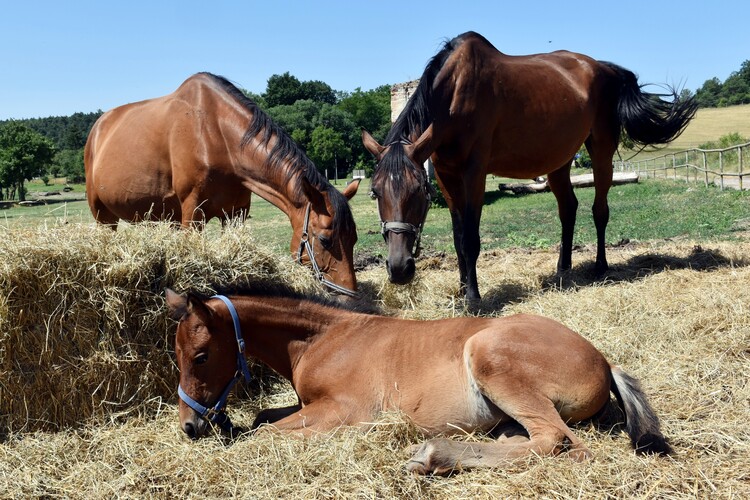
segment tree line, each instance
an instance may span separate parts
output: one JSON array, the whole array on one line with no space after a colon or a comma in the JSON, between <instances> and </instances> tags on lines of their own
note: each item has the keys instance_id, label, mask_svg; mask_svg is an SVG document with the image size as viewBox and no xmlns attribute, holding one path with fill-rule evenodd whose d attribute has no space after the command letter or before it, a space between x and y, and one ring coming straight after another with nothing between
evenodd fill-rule
<instances>
[{"instance_id":1,"label":"tree line","mask_svg":"<svg viewBox=\"0 0 750 500\"><path fill-rule=\"evenodd\" d=\"M352 92L336 91L323 81L302 81L287 72L269 77L265 92L258 94L242 90L253 100L296 141L321 171L330 178L347 176L354 169L373 170L371 155L362 147L360 131L364 126L382 141L390 125L390 85L384 85L372 90L364 91L358 88ZM99 111L90 113L76 113L70 116L0 121L0 199L25 199L24 182L40 176L46 182L48 178L65 177L69 183L84 183L83 149L92 126L103 112Z\"/></svg>"},{"instance_id":2,"label":"tree line","mask_svg":"<svg viewBox=\"0 0 750 500\"><path fill-rule=\"evenodd\" d=\"M739 71L732 72L724 82L715 77L704 82L704 84L696 91L695 96L700 107L722 107L750 103L750 60L745 60L741 65Z\"/></svg>"},{"instance_id":3,"label":"tree line","mask_svg":"<svg viewBox=\"0 0 750 500\"><path fill-rule=\"evenodd\" d=\"M288 132L322 172L330 178L348 176L354 168L371 172L373 167L372 158L360 143L360 128L368 129L379 141L383 140L390 126L390 85L383 85L366 92L358 88L352 92L336 91L323 81L302 81L287 72L268 78L266 90L261 95L242 90ZM83 149L89 132L94 123L103 113L99 111L90 113L76 113L72 115L32 119L0 121L0 199L25 199L24 182L35 177L66 177L69 183L84 182ZM717 77L708 80L694 93L700 107L714 107L750 103L750 59L746 61L722 83ZM691 94L688 89L682 93Z\"/></svg>"}]
</instances>

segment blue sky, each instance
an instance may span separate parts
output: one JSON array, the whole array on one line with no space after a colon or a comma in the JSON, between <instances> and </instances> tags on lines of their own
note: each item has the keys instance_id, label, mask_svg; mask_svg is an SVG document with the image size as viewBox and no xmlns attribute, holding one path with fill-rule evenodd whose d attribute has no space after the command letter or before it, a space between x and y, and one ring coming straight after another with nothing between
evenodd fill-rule
<instances>
[{"instance_id":1,"label":"blue sky","mask_svg":"<svg viewBox=\"0 0 750 500\"><path fill-rule=\"evenodd\" d=\"M363 0L298 2L284 0L240 1L59 1L11 0L0 6L0 119L44 117L108 109L125 103L168 94L194 72L208 71L225 76L241 87L261 94L270 76L288 71L301 80L322 80L337 90L368 89L418 78L429 58L438 50L442 41L471 29L484 35L502 52L515 55L566 49L611 61L637 72L641 82L679 84L694 91L712 76L723 80L750 57L750 2L744 0L714 2L680 1L545 1L539 0L367 1Z\"/></svg>"}]
</instances>

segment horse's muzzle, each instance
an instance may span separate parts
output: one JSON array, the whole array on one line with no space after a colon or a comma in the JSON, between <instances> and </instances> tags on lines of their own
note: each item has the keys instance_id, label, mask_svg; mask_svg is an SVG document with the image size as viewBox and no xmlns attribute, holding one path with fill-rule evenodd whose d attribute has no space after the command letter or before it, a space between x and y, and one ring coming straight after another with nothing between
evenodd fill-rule
<instances>
[{"instance_id":1,"label":"horse's muzzle","mask_svg":"<svg viewBox=\"0 0 750 500\"><path fill-rule=\"evenodd\" d=\"M395 261L390 260L386 260L386 266L388 273L389 279L392 283L400 285L408 284L414 277L416 269L414 257L409 256L409 257Z\"/></svg>"},{"instance_id":2,"label":"horse's muzzle","mask_svg":"<svg viewBox=\"0 0 750 500\"><path fill-rule=\"evenodd\" d=\"M184 421L181 426L184 433L192 440L196 440L206 435L208 431L209 427L208 423L196 414L195 413L196 418L191 418Z\"/></svg>"}]
</instances>

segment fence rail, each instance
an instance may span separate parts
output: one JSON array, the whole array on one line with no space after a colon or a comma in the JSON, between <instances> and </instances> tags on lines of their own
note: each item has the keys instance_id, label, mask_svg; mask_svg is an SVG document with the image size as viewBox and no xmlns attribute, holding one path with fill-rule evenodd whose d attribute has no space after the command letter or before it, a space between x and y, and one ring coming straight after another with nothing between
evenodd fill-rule
<instances>
[{"instance_id":1,"label":"fence rail","mask_svg":"<svg viewBox=\"0 0 750 500\"><path fill-rule=\"evenodd\" d=\"M678 179L683 179L689 182L704 182L707 187L711 183L719 185L722 190L726 187L737 189L750 189L750 179L742 181L746 177L750 177L750 172L746 172L744 163L750 158L750 142L721 149L700 149L696 148L636 161L617 160L613 162L616 171L636 172L641 177L658 177Z\"/></svg>"}]
</instances>

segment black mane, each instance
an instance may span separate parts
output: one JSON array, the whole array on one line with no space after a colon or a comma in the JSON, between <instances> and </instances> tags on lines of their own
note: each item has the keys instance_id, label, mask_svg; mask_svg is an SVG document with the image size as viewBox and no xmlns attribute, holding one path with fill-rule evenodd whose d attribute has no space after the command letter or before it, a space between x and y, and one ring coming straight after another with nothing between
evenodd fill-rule
<instances>
[{"instance_id":1,"label":"black mane","mask_svg":"<svg viewBox=\"0 0 750 500\"><path fill-rule=\"evenodd\" d=\"M458 36L445 42L440 50L428 63L419 81L417 88L407 103L404 109L391 128L385 140L385 144L403 140L409 141L411 135L420 135L429 125L432 120L429 104L432 96L432 90L435 79L448 58L471 32Z\"/></svg>"},{"instance_id":2,"label":"black mane","mask_svg":"<svg viewBox=\"0 0 750 500\"><path fill-rule=\"evenodd\" d=\"M412 173L420 183L424 183L426 174L422 169L415 169L403 151L403 145L410 142L412 136L420 136L433 120L430 105L435 79L448 58L463 41L467 35L474 35L470 31L445 42L439 52L428 62L415 91L410 98L405 107L391 128L385 139L385 144L390 146L388 153L382 158L378 164L375 174L379 177L384 175L395 180L390 184L397 191L404 187L404 175L407 171Z\"/></svg>"},{"instance_id":3,"label":"black mane","mask_svg":"<svg viewBox=\"0 0 750 500\"><path fill-rule=\"evenodd\" d=\"M294 183L294 187L299 197L305 197L302 181L303 177L317 190L323 193L328 193L329 200L333 207L333 230L336 234L341 231L349 232L355 229L354 221L346 198L335 188L328 181L317 169L314 164L291 137L277 124L252 100L227 79L221 76L206 72L200 74L210 78L222 89L248 110L252 118L240 144L241 148L245 147L256 137L262 134L262 143L267 146L272 137L276 136L276 142L268 155L267 164L270 168L278 168L286 161L292 168L287 169L287 182Z\"/></svg>"}]
</instances>

